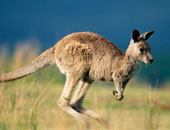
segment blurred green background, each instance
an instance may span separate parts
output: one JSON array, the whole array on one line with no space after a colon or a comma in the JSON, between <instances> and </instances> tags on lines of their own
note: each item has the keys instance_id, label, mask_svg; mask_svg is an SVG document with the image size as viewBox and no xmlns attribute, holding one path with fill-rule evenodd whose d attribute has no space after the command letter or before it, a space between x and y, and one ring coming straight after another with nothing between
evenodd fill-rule
<instances>
[{"instance_id":1,"label":"blurred green background","mask_svg":"<svg viewBox=\"0 0 170 130\"><path fill-rule=\"evenodd\" d=\"M89 31L97 33L105 37L111 41L124 51L125 51L128 46L131 37L131 33L133 29L138 29L142 33L147 32L145 31L155 30L155 34L148 41L152 49L152 53L155 60L154 64L145 66L142 62L142 67L137 77L138 80L144 80L154 86L157 84L161 85L165 83L169 82L170 76L170 60L169 56L170 56L169 50L170 46L169 38L170 24L170 14L169 16L170 8L170 1L166 0L145 0L138 2L134 0L125 1L111 0L104 1L92 0L94 1L89 0L83 1L79 0L73 0L69 1L65 0L52 0L48 1L44 0L31 0L27 1L19 0L14 1L10 0L0 0L0 52L3 52L4 50L8 50L9 56L15 53L16 47L25 44L29 44L34 47L39 46L38 54L54 45L60 39L69 34L74 32ZM26 51L30 52L26 55L31 55L31 49Z\"/></svg>"}]
</instances>

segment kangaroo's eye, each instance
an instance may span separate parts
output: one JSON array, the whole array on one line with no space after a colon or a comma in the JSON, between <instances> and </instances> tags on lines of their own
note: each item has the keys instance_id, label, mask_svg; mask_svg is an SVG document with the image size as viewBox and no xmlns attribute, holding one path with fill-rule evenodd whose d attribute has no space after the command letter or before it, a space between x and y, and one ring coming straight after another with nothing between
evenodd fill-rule
<instances>
[{"instance_id":1,"label":"kangaroo's eye","mask_svg":"<svg viewBox=\"0 0 170 130\"><path fill-rule=\"evenodd\" d=\"M140 48L140 52L143 53L145 49L144 48Z\"/></svg>"}]
</instances>

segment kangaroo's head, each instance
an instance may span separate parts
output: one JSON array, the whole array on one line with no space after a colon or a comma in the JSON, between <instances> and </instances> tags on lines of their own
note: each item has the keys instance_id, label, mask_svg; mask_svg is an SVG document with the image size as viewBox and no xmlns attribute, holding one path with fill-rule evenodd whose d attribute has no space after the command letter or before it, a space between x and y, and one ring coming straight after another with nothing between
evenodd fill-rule
<instances>
[{"instance_id":1,"label":"kangaroo's head","mask_svg":"<svg viewBox=\"0 0 170 130\"><path fill-rule=\"evenodd\" d=\"M147 64L152 64L154 60L150 52L151 50L151 49L148 43L147 42L147 41L154 32L154 31L147 32L143 34L140 34L138 30L133 30L132 35L132 40L131 38L130 44L126 52L126 55L128 55L132 56L135 60L143 62Z\"/></svg>"}]
</instances>

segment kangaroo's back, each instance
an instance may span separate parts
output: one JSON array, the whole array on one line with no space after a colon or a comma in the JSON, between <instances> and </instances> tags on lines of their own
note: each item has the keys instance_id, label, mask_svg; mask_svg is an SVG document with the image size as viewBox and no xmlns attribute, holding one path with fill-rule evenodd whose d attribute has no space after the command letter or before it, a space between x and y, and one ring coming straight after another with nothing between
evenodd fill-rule
<instances>
[{"instance_id":1,"label":"kangaroo's back","mask_svg":"<svg viewBox=\"0 0 170 130\"><path fill-rule=\"evenodd\" d=\"M101 79L102 77L106 77L106 79L111 80L111 76L110 73L111 68L110 68L113 61L117 57L118 57L125 54L117 47L111 42L105 38L97 34L89 32L81 32L77 33L74 33L67 36L61 40L55 45L56 51L55 55L56 61L56 63L60 69L63 73L73 73L77 74L78 73L85 74L87 71L91 77L95 79Z\"/></svg>"},{"instance_id":2,"label":"kangaroo's back","mask_svg":"<svg viewBox=\"0 0 170 130\"><path fill-rule=\"evenodd\" d=\"M113 44L113 43L102 36L95 33L89 32L80 32L76 33L73 33L69 35L68 35L62 39L55 45L56 49L60 49L61 50L57 51L59 54L59 51L63 52L63 48L64 49L69 46L81 46L79 45L92 49L93 53L98 54L100 54L107 51L107 53L114 54L114 53L118 55L123 53L118 47Z\"/></svg>"}]
</instances>

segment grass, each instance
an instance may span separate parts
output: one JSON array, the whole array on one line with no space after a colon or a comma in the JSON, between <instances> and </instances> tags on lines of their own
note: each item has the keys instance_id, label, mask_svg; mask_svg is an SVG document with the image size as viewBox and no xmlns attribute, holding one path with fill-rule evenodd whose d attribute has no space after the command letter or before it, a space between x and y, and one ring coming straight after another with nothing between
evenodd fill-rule
<instances>
[{"instance_id":1,"label":"grass","mask_svg":"<svg viewBox=\"0 0 170 130\"><path fill-rule=\"evenodd\" d=\"M64 81L65 77L59 73L58 69L54 65L41 71L28 77L15 81L7 83L0 83L0 129L3 130L77 130L78 126L77 121L71 116L61 110L57 105L57 101L62 91L64 85ZM111 130L156 130L166 130L170 129L170 88L168 88L169 84L166 84L166 88L158 89L153 89L148 85L146 83L142 84L137 82L134 78L127 86L124 95L125 98L120 102L115 100L115 98L112 94L113 89L112 84L108 84L99 82L93 84L90 89L86 97L84 102L84 106L88 108L93 110L105 118L109 125ZM1 71L6 72L14 70L18 67L30 61L34 57L38 54L37 49L27 45L27 46L22 48L21 45L19 47L23 49L16 49L16 52L14 52L13 57L9 57L7 53L3 50L0 54ZM90 124L90 130L102 130L106 128L104 128L91 118L85 116ZM31 55L31 59L27 51L20 51L25 48L29 48ZM16 55L23 55L18 59Z\"/></svg>"},{"instance_id":2,"label":"grass","mask_svg":"<svg viewBox=\"0 0 170 130\"><path fill-rule=\"evenodd\" d=\"M33 81L30 83L28 83L24 80L9 83L1 84L0 89L0 128L3 130L13 129L20 130L26 129L41 130L73 130L78 129L78 125L75 119L61 110L57 106L57 100L62 92L63 85L58 85L53 82L41 83L41 81ZM157 130L170 129L170 109L163 109L160 105L165 106L170 106L170 102L161 100L165 98L169 99L170 95L170 91L164 90L152 90L151 88L139 87L132 86L134 87L127 86L127 90L125 92L125 99L120 102L116 101L112 94L113 87L97 85L99 84L94 84L89 91L83 105L95 111L104 117L108 122L111 129L115 130L119 129L122 130L126 130L130 129L134 130L138 129L147 130ZM90 129L105 129L93 120L89 118L87 118L90 123ZM159 105L154 102L159 102Z\"/></svg>"}]
</instances>

